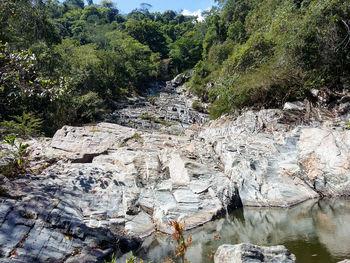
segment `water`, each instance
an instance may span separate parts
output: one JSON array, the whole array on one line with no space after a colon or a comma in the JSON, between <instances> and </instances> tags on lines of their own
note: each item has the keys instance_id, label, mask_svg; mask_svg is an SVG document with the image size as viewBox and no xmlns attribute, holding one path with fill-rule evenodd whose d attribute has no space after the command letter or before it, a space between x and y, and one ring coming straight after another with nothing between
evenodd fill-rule
<instances>
[{"instance_id":1,"label":"water","mask_svg":"<svg viewBox=\"0 0 350 263\"><path fill-rule=\"evenodd\" d=\"M350 200L342 199L323 199L321 200L311 200L288 209L270 208L246 208L237 210L226 217L207 224L192 231L186 232L187 236L192 234L193 242L186 254L186 258L192 263L213 262L212 255L221 244L235 244L245 242L261 245L284 245L296 256L299 263L334 263L350 257ZM172 255L171 250L174 246L173 240L168 236L161 234L155 234L145 240L140 250L135 253L145 261L160 262L165 262L168 256Z\"/></svg>"}]
</instances>

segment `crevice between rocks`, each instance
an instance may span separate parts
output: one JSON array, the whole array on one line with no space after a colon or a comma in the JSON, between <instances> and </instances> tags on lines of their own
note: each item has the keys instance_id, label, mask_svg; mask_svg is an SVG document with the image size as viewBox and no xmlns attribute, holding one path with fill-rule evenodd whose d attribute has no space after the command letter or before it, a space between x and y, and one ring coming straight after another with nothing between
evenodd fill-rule
<instances>
[{"instance_id":1,"label":"crevice between rocks","mask_svg":"<svg viewBox=\"0 0 350 263\"><path fill-rule=\"evenodd\" d=\"M108 152L107 150L101 153L87 154L82 154L84 155L80 158L72 160L72 163L83 163L81 164L88 163L92 163L93 159L98 156L107 154Z\"/></svg>"},{"instance_id":2,"label":"crevice between rocks","mask_svg":"<svg viewBox=\"0 0 350 263\"><path fill-rule=\"evenodd\" d=\"M219 211L212 217L212 221L218 219L222 218L222 217L236 209L244 207L240 197L239 191L237 186L235 184L235 191L229 203L226 207L224 207Z\"/></svg>"}]
</instances>

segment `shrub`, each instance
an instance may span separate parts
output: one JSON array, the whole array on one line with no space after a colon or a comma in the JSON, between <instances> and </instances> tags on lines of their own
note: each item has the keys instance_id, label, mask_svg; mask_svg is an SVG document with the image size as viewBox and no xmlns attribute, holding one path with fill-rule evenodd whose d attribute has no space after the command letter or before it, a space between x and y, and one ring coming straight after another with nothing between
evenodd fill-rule
<instances>
[{"instance_id":1,"label":"shrub","mask_svg":"<svg viewBox=\"0 0 350 263\"><path fill-rule=\"evenodd\" d=\"M26 163L27 165L27 154L26 150L29 146L28 144L24 144L22 140L21 139L17 139L16 135L6 135L1 143L9 145L11 148L8 150L2 153L4 155L8 154L10 158L14 158L6 165L1 167L1 172L4 176L9 177L13 177L19 174L23 174L23 173L27 172Z\"/></svg>"},{"instance_id":2,"label":"shrub","mask_svg":"<svg viewBox=\"0 0 350 263\"><path fill-rule=\"evenodd\" d=\"M179 222L175 221L171 221L168 225L174 228L174 232L172 236L175 241L176 241L178 245L175 247L176 251L176 257L181 259L182 262L187 262L187 260L185 258L185 253L188 248L192 243L192 236L191 236L186 239L184 236L184 225L183 225Z\"/></svg>"},{"instance_id":3,"label":"shrub","mask_svg":"<svg viewBox=\"0 0 350 263\"><path fill-rule=\"evenodd\" d=\"M40 135L41 125L42 127L43 120L35 117L34 113L25 113L23 112L21 116L12 116L13 120L9 121L4 121L0 122L0 126L3 130L4 133L10 134L14 134L25 139L31 137Z\"/></svg>"},{"instance_id":4,"label":"shrub","mask_svg":"<svg viewBox=\"0 0 350 263\"><path fill-rule=\"evenodd\" d=\"M200 112L204 112L204 109L203 104L199 101L197 100L192 103L192 108Z\"/></svg>"}]
</instances>

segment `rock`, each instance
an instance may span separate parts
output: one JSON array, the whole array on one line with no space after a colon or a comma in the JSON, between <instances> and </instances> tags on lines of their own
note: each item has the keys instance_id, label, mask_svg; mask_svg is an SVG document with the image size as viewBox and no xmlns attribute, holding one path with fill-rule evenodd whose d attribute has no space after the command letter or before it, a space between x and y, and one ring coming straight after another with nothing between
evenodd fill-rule
<instances>
[{"instance_id":1,"label":"rock","mask_svg":"<svg viewBox=\"0 0 350 263\"><path fill-rule=\"evenodd\" d=\"M262 262L271 263L275 262L284 263L295 263L296 259L294 255L289 252L284 246L260 247L252 244L242 243L244 244L232 245L221 245L216 252L214 258L214 263L235 263Z\"/></svg>"},{"instance_id":2,"label":"rock","mask_svg":"<svg viewBox=\"0 0 350 263\"><path fill-rule=\"evenodd\" d=\"M305 110L305 106L303 102L299 101L295 101L297 102L286 102L284 105L283 110L296 110L301 111Z\"/></svg>"},{"instance_id":3,"label":"rock","mask_svg":"<svg viewBox=\"0 0 350 263\"><path fill-rule=\"evenodd\" d=\"M219 159L225 172L237 186L241 200L245 206L272 206L287 207L318 196L349 196L350 169L349 164L349 142L350 130L334 130L325 127L313 128L298 126L292 123L285 122L285 112L277 110L263 110L258 112L246 112L237 117L233 116L225 117L210 123L202 128L199 134L199 138L212 145L214 153Z\"/></svg>"},{"instance_id":4,"label":"rock","mask_svg":"<svg viewBox=\"0 0 350 263\"><path fill-rule=\"evenodd\" d=\"M344 114L346 114L350 112L350 96L344 96L344 98L343 96L339 102L338 112L343 115Z\"/></svg>"},{"instance_id":5,"label":"rock","mask_svg":"<svg viewBox=\"0 0 350 263\"><path fill-rule=\"evenodd\" d=\"M342 261L337 262L340 263L350 263L350 260L346 259Z\"/></svg>"},{"instance_id":6,"label":"rock","mask_svg":"<svg viewBox=\"0 0 350 263\"><path fill-rule=\"evenodd\" d=\"M124 140L133 136L136 131L127 127L123 127L108 123L100 123L95 126L75 127L64 126L64 127L56 132L50 144L51 152L55 154L59 153L60 157L65 156L76 159L76 162L86 163L91 162L93 158L104 153L108 149L118 145Z\"/></svg>"},{"instance_id":7,"label":"rock","mask_svg":"<svg viewBox=\"0 0 350 263\"><path fill-rule=\"evenodd\" d=\"M155 231L155 230L151 217L146 213L142 212L140 213L125 224L125 228L126 232L129 236L133 236L140 237L140 238L148 236L153 232Z\"/></svg>"},{"instance_id":8,"label":"rock","mask_svg":"<svg viewBox=\"0 0 350 263\"><path fill-rule=\"evenodd\" d=\"M187 81L193 76L194 72L194 70L191 70L185 73L181 73L176 76L172 81L171 79L171 84L174 86L179 86L183 84Z\"/></svg>"},{"instance_id":9,"label":"rock","mask_svg":"<svg viewBox=\"0 0 350 263\"><path fill-rule=\"evenodd\" d=\"M116 110L115 112L106 117L108 121L140 130L149 131L160 131L164 133L177 135L182 133L192 124L194 118L196 124L201 124L209 120L209 115L203 110L201 112L192 108L192 102L199 99L188 94L188 88L180 85L193 74L191 70L189 73L179 75L173 80L166 83L157 83L158 87L151 87L147 94L143 97L133 98L133 105L127 102L127 106ZM207 108L207 104L203 104L203 108Z\"/></svg>"},{"instance_id":10,"label":"rock","mask_svg":"<svg viewBox=\"0 0 350 263\"><path fill-rule=\"evenodd\" d=\"M304 181L313 186L315 190L325 196L350 196L350 190L350 131L346 130L342 131L337 131L330 129L322 128L306 128L301 131L299 143L298 144L298 157L299 161L304 168L306 173L302 178Z\"/></svg>"}]
</instances>

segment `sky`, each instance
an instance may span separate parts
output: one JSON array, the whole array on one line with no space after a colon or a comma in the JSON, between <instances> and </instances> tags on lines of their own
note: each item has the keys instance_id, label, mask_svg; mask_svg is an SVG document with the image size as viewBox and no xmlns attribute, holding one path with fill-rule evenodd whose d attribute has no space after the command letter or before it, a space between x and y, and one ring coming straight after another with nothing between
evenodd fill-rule
<instances>
[{"instance_id":1,"label":"sky","mask_svg":"<svg viewBox=\"0 0 350 263\"><path fill-rule=\"evenodd\" d=\"M207 9L214 5L214 0L113 0L114 3L116 3L118 9L123 13L127 13L131 11L136 8L139 8L141 3L147 3L152 5L151 12L155 12L157 11L162 12L167 10L182 11L184 15L198 14L202 11ZM99 0L94 0L94 3L97 4L101 1Z\"/></svg>"}]
</instances>

